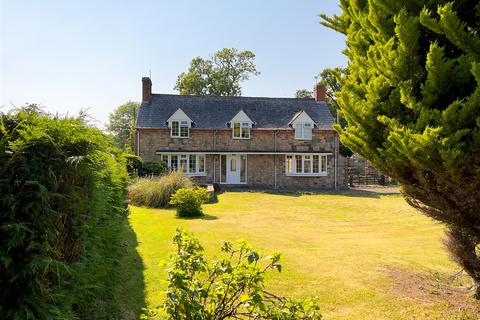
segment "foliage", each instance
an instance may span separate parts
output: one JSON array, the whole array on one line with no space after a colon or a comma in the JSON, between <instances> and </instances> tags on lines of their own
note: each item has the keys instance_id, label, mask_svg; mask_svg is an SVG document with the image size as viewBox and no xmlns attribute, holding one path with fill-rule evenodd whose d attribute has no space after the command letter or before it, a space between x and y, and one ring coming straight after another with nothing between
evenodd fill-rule
<instances>
[{"instance_id":1,"label":"foliage","mask_svg":"<svg viewBox=\"0 0 480 320\"><path fill-rule=\"evenodd\" d=\"M172 257L167 269L168 275L169 287L166 293L166 300L162 308L168 315L170 319L196 319L200 320L235 319L321 319L318 306L311 300L302 301L283 297L279 297L265 290L264 282L266 273L272 270L281 271L280 254L276 253L263 259L257 251L244 241L240 241L237 249L232 243L224 241L221 249L224 254L222 258L208 263L204 256L203 249L198 240L184 230L178 229L173 239L178 251Z\"/></svg>"},{"instance_id":2,"label":"foliage","mask_svg":"<svg viewBox=\"0 0 480 320\"><path fill-rule=\"evenodd\" d=\"M311 90L303 89L298 89L295 94L295 98L304 99L308 98L312 98L313 96L313 92Z\"/></svg>"},{"instance_id":3,"label":"foliage","mask_svg":"<svg viewBox=\"0 0 480 320\"><path fill-rule=\"evenodd\" d=\"M125 154L125 158L127 171L130 177L138 177L138 176L143 164L143 160L139 157L135 155L131 154Z\"/></svg>"},{"instance_id":4,"label":"foliage","mask_svg":"<svg viewBox=\"0 0 480 320\"><path fill-rule=\"evenodd\" d=\"M159 177L146 177L137 179L128 189L128 196L132 204L142 206L159 208L168 206L171 197L179 188L191 188L193 185L191 179L180 173L172 172L167 175Z\"/></svg>"},{"instance_id":5,"label":"foliage","mask_svg":"<svg viewBox=\"0 0 480 320\"><path fill-rule=\"evenodd\" d=\"M42 113L34 104L0 116L0 288L0 319L83 319L117 317L120 309L111 288L117 280L116 264L121 256L118 232L126 223L125 195L128 176L120 153L110 147L110 140L100 131L85 124L81 118L61 118Z\"/></svg>"},{"instance_id":6,"label":"foliage","mask_svg":"<svg viewBox=\"0 0 480 320\"><path fill-rule=\"evenodd\" d=\"M140 105L138 102L129 101L126 103L121 105L112 112L109 116L108 130L114 134L116 143L119 148L129 150L133 150L133 145L136 123L136 117L138 113Z\"/></svg>"},{"instance_id":7,"label":"foliage","mask_svg":"<svg viewBox=\"0 0 480 320\"><path fill-rule=\"evenodd\" d=\"M187 72L183 72L179 75L174 89L179 91L183 95L205 95L228 96L241 96L241 82L249 79L250 75L257 75L259 74L254 63L255 55L252 51L239 51L234 48L225 48L214 53L210 59L206 59L199 57L193 59Z\"/></svg>"},{"instance_id":8,"label":"foliage","mask_svg":"<svg viewBox=\"0 0 480 320\"><path fill-rule=\"evenodd\" d=\"M341 141L370 161L380 170L399 181L408 202L427 215L445 224L448 230L446 243L453 257L476 282L476 296L480 298L480 253L477 248L480 244L480 213L479 209L480 195L480 1L453 1L374 0L370 1L341 1L342 15L330 17L323 16L324 24L346 35L347 48L345 52L349 59L349 72L341 79L342 89L337 95L340 109L348 124L347 128L342 129Z\"/></svg>"},{"instance_id":9,"label":"foliage","mask_svg":"<svg viewBox=\"0 0 480 320\"><path fill-rule=\"evenodd\" d=\"M208 202L210 198L208 191L204 188L200 187L196 187L192 188L183 188L179 189L176 193L171 196L170 204L174 205L177 209L177 215L180 217L195 217L203 215L201 205Z\"/></svg>"},{"instance_id":10,"label":"foliage","mask_svg":"<svg viewBox=\"0 0 480 320\"><path fill-rule=\"evenodd\" d=\"M148 176L158 176L167 172L168 168L165 162L153 160L149 161L144 161L138 171L138 175L141 177Z\"/></svg>"},{"instance_id":11,"label":"foliage","mask_svg":"<svg viewBox=\"0 0 480 320\"><path fill-rule=\"evenodd\" d=\"M342 86L339 80L343 76L347 73L347 69L338 67L336 68L327 68L322 71L319 75L321 78L320 84L321 82L326 88L326 102L332 115L336 118L338 113L338 121L341 127L344 128L347 126L347 122L339 111L339 106L337 100L336 92L341 90ZM353 152L346 146L340 141L339 150L340 154L347 157L352 156Z\"/></svg>"}]
</instances>

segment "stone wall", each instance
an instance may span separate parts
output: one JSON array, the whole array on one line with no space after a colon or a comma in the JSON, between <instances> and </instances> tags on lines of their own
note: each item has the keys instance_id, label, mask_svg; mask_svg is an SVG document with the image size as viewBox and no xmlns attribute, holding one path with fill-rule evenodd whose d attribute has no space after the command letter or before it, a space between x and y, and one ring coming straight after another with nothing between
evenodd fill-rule
<instances>
[{"instance_id":1,"label":"stone wall","mask_svg":"<svg viewBox=\"0 0 480 320\"><path fill-rule=\"evenodd\" d=\"M334 161L336 132L314 130L312 141L294 140L294 130L271 130L251 129L251 139L245 140L238 140L232 139L232 130L228 129L222 130L209 130L192 128L188 139L170 138L170 129L138 129L140 143L135 148L139 147L139 155L144 159L159 159L156 151L170 151L174 152L189 151L230 151L238 153L242 151L297 152L329 152L333 154L328 157L328 175L323 177L293 177L285 175L285 155L247 155L247 182L248 186L271 188L275 187L305 189L311 188L330 189L334 188ZM220 183L220 156L208 154L206 158L206 177L194 177L198 183ZM337 170L337 184L339 188L345 187L348 180L346 162L345 157L339 156Z\"/></svg>"}]
</instances>

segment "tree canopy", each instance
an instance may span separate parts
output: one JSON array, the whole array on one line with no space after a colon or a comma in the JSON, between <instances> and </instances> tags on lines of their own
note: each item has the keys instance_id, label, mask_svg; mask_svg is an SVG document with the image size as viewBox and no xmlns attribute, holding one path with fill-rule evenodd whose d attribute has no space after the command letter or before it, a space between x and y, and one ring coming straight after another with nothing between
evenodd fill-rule
<instances>
[{"instance_id":1,"label":"tree canopy","mask_svg":"<svg viewBox=\"0 0 480 320\"><path fill-rule=\"evenodd\" d=\"M117 146L123 149L133 147L133 137L136 124L136 117L138 114L140 104L137 102L130 101L126 103L121 105L117 108L109 115L109 119L108 130L114 134L115 139Z\"/></svg>"},{"instance_id":2,"label":"tree canopy","mask_svg":"<svg viewBox=\"0 0 480 320\"><path fill-rule=\"evenodd\" d=\"M313 92L311 90L305 89L298 89L295 94L295 98L303 99L306 98L312 98L313 96Z\"/></svg>"},{"instance_id":3,"label":"tree canopy","mask_svg":"<svg viewBox=\"0 0 480 320\"><path fill-rule=\"evenodd\" d=\"M337 95L341 112L349 126L341 129L341 141L353 150L372 162L380 170L399 181L408 202L429 216L445 224L448 230L446 243L453 257L476 282L476 297L480 296L480 256L476 249L480 243L480 97L480 2L464 0L455 1L375 0L340 0L342 14L331 17L322 15L323 24L346 35L347 46L345 53L349 59L348 72L341 80L342 87Z\"/></svg>"},{"instance_id":4,"label":"tree canopy","mask_svg":"<svg viewBox=\"0 0 480 320\"><path fill-rule=\"evenodd\" d=\"M251 50L239 51L234 48L225 48L214 53L210 59L205 59L201 57L197 57L192 60L187 72L183 72L178 76L176 84L174 88L184 95L205 95L228 96L240 96L242 92L241 89L241 83L249 79L251 75L259 75L254 62L256 56Z\"/></svg>"}]
</instances>

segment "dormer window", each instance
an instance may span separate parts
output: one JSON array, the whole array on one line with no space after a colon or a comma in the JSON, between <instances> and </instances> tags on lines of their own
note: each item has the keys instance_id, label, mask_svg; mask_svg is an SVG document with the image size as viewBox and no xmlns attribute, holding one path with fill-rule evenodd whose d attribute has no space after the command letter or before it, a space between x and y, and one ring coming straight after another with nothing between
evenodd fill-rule
<instances>
[{"instance_id":1,"label":"dormer window","mask_svg":"<svg viewBox=\"0 0 480 320\"><path fill-rule=\"evenodd\" d=\"M189 138L189 130L192 125L192 121L180 108L167 120L168 126L170 129L170 136L173 138Z\"/></svg>"},{"instance_id":2,"label":"dormer window","mask_svg":"<svg viewBox=\"0 0 480 320\"><path fill-rule=\"evenodd\" d=\"M302 140L311 140L312 138L312 124L310 123L297 123L294 125L295 133L295 139Z\"/></svg>"},{"instance_id":3,"label":"dormer window","mask_svg":"<svg viewBox=\"0 0 480 320\"><path fill-rule=\"evenodd\" d=\"M250 134L251 129L254 123L246 113L242 110L240 110L230 121L230 128L232 128L232 138L235 139L250 139L251 135Z\"/></svg>"},{"instance_id":4,"label":"dormer window","mask_svg":"<svg viewBox=\"0 0 480 320\"><path fill-rule=\"evenodd\" d=\"M189 128L188 121L184 121L172 120L171 123L171 137L182 138L188 138L189 136Z\"/></svg>"},{"instance_id":5,"label":"dormer window","mask_svg":"<svg viewBox=\"0 0 480 320\"><path fill-rule=\"evenodd\" d=\"M300 140L312 140L312 130L316 124L309 115L304 111L300 111L295 114L289 124L295 131L295 139Z\"/></svg>"},{"instance_id":6,"label":"dormer window","mask_svg":"<svg viewBox=\"0 0 480 320\"><path fill-rule=\"evenodd\" d=\"M233 124L232 122L233 132L233 138L236 139L250 139L250 132L251 124L247 122L234 122Z\"/></svg>"}]
</instances>

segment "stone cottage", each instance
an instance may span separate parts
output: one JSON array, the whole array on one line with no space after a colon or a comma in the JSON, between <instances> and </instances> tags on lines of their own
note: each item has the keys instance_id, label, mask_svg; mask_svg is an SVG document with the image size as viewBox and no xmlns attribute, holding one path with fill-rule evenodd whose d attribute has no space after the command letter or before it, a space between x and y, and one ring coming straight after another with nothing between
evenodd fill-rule
<instances>
[{"instance_id":1,"label":"stone cottage","mask_svg":"<svg viewBox=\"0 0 480 320\"><path fill-rule=\"evenodd\" d=\"M314 189L334 189L346 186L346 160L338 152L338 134L332 127L334 120L325 102L325 86L317 85L314 91L314 98L303 99L289 98L204 96L159 94L152 94L152 83L150 78L144 77L142 81L143 88L142 101L137 120L135 143L135 153L145 160L163 160L171 170L178 170L192 177L200 183L213 183L238 186L242 185L265 188Z\"/></svg>"}]
</instances>

